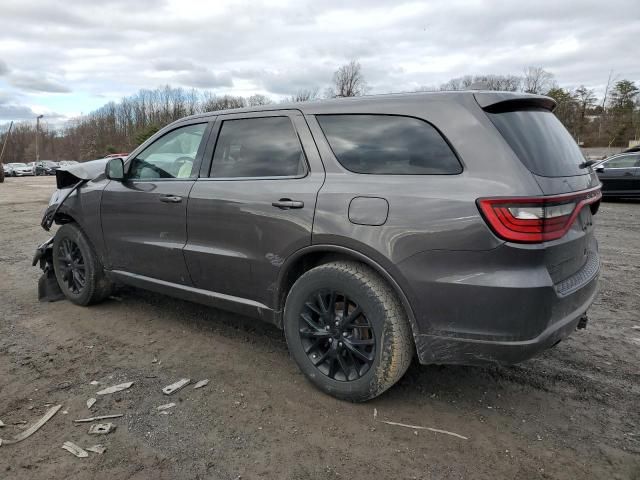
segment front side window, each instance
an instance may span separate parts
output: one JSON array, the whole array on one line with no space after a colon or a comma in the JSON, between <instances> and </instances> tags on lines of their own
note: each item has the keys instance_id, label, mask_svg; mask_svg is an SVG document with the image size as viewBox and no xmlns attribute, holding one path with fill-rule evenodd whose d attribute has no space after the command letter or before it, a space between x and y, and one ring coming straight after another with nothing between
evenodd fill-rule
<instances>
[{"instance_id":1,"label":"front side window","mask_svg":"<svg viewBox=\"0 0 640 480\"><path fill-rule=\"evenodd\" d=\"M203 123L177 128L158 139L145 149L132 160L127 179L155 179L190 178L196 175L194 168L195 160L202 141L207 124Z\"/></svg>"},{"instance_id":2,"label":"front side window","mask_svg":"<svg viewBox=\"0 0 640 480\"><path fill-rule=\"evenodd\" d=\"M355 173L376 174L455 174L462 172L461 165L451 148L438 131L429 123L412 117L360 114L347 114L343 115L320 115L316 117L335 156L342 166Z\"/></svg>"},{"instance_id":3,"label":"front side window","mask_svg":"<svg viewBox=\"0 0 640 480\"><path fill-rule=\"evenodd\" d=\"M264 117L233 120L226 120L222 124L216 145L213 160L211 176L215 178L288 177L297 177L305 174L305 157L296 133L291 122L288 117Z\"/></svg>"},{"instance_id":4,"label":"front side window","mask_svg":"<svg viewBox=\"0 0 640 480\"><path fill-rule=\"evenodd\" d=\"M605 168L630 168L634 167L638 165L638 159L640 159L640 155L629 155L623 156L618 158L612 159L604 163Z\"/></svg>"}]
</instances>

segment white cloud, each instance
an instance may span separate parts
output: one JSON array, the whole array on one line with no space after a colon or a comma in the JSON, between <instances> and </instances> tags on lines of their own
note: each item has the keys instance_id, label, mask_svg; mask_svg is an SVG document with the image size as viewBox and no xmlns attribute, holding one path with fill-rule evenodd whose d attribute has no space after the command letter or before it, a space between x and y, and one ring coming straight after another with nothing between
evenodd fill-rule
<instances>
[{"instance_id":1,"label":"white cloud","mask_svg":"<svg viewBox=\"0 0 640 480\"><path fill-rule=\"evenodd\" d=\"M519 74L528 65L539 65L554 73L560 85L602 87L611 68L621 77L640 81L640 65L634 61L640 30L640 17L636 19L637 0L584 1L488 2L477 0L405 1L401 0L280 0L276 2L172 0L103 0L95 3L82 0L25 0L0 3L3 27L0 31L0 74L10 95L23 96L24 104L35 103L33 95L64 96L66 104L52 107L56 111L88 111L81 102L104 95L111 99L168 83L177 86L205 88L217 93L246 94L257 92L284 97L300 88L327 87L337 66L353 58L360 59L371 93L411 90L423 85L438 85L453 77L478 73Z\"/></svg>"}]
</instances>

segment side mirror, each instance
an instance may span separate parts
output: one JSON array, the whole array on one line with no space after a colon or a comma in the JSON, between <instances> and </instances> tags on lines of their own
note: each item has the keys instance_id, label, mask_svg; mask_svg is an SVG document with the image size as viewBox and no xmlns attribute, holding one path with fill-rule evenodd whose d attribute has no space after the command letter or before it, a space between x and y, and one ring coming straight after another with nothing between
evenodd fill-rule
<instances>
[{"instance_id":1,"label":"side mirror","mask_svg":"<svg viewBox=\"0 0 640 480\"><path fill-rule=\"evenodd\" d=\"M124 180L124 161L120 158L113 158L108 161L105 170L105 174L108 179L113 180L120 181Z\"/></svg>"}]
</instances>

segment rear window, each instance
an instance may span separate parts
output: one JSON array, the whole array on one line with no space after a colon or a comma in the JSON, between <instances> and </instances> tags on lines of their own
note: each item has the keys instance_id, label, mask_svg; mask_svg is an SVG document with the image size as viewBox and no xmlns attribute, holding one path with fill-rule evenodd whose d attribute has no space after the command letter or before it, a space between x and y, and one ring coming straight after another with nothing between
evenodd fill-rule
<instances>
[{"instance_id":1,"label":"rear window","mask_svg":"<svg viewBox=\"0 0 640 480\"><path fill-rule=\"evenodd\" d=\"M549 177L573 176L586 174L587 170L578 167L585 160L579 148L569 133L553 113L547 110L519 110L499 113L487 113L490 119L525 166L534 174Z\"/></svg>"},{"instance_id":2,"label":"rear window","mask_svg":"<svg viewBox=\"0 0 640 480\"><path fill-rule=\"evenodd\" d=\"M452 149L436 129L427 122L409 117L398 116L357 114L359 115L320 115L316 117L337 159L343 167L355 173L374 174L457 174L462 171L462 167Z\"/></svg>"}]
</instances>

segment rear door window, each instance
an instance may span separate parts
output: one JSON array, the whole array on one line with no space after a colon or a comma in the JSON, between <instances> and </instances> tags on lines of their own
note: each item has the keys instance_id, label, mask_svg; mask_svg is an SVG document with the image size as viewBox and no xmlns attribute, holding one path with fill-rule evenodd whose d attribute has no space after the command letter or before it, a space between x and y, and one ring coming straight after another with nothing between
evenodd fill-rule
<instances>
[{"instance_id":1,"label":"rear door window","mask_svg":"<svg viewBox=\"0 0 640 480\"><path fill-rule=\"evenodd\" d=\"M455 154L443 137L433 126L426 122L412 117L362 114L346 114L342 115L320 115L316 117L336 158L344 168L356 173L371 174L457 174L462 171L462 167Z\"/></svg>"},{"instance_id":2,"label":"rear door window","mask_svg":"<svg viewBox=\"0 0 640 480\"><path fill-rule=\"evenodd\" d=\"M306 172L306 160L299 140L290 119L286 117L261 117L232 120L225 120L222 124L216 145L213 160L211 177L218 178L292 177L304 176Z\"/></svg>"},{"instance_id":3,"label":"rear door window","mask_svg":"<svg viewBox=\"0 0 640 480\"><path fill-rule=\"evenodd\" d=\"M585 159L576 143L570 134L552 112L542 109L529 109L487 114L500 133L523 164L534 174L547 177L557 177L583 175L588 173L588 169L580 169L580 165Z\"/></svg>"}]
</instances>

